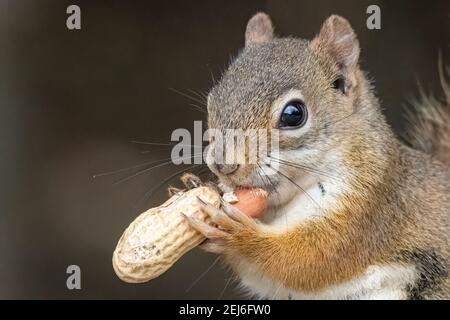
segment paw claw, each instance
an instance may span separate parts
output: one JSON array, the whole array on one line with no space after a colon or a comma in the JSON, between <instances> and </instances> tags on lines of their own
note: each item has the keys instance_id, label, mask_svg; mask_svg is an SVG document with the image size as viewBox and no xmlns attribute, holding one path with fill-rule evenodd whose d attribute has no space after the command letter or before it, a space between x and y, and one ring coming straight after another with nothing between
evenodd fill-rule
<instances>
[{"instance_id":1,"label":"paw claw","mask_svg":"<svg viewBox=\"0 0 450 320\"><path fill-rule=\"evenodd\" d=\"M179 193L183 191L184 190L171 186L167 188L167 190L169 197L173 197L172 196Z\"/></svg>"},{"instance_id":2,"label":"paw claw","mask_svg":"<svg viewBox=\"0 0 450 320\"><path fill-rule=\"evenodd\" d=\"M222 204L224 212L226 213L229 218L239 223L249 226L254 226L255 224L254 220L253 220L239 210L228 203L224 201Z\"/></svg>"},{"instance_id":3,"label":"paw claw","mask_svg":"<svg viewBox=\"0 0 450 320\"><path fill-rule=\"evenodd\" d=\"M204 222L198 219L191 217L187 216L186 214L182 213L182 214L192 227L199 232L204 236L209 239L223 239L227 237L227 233Z\"/></svg>"},{"instance_id":4,"label":"paw claw","mask_svg":"<svg viewBox=\"0 0 450 320\"><path fill-rule=\"evenodd\" d=\"M222 228L226 230L229 230L233 228L237 227L237 223L230 218L224 211L213 206L207 203L206 203L199 198L198 199L200 202L200 206L202 211L206 213L210 217L213 222Z\"/></svg>"}]
</instances>

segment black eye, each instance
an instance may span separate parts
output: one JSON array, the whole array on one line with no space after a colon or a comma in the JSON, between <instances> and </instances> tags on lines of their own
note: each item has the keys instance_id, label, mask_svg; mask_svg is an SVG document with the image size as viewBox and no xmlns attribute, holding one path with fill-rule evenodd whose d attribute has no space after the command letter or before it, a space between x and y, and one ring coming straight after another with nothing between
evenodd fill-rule
<instances>
[{"instance_id":1,"label":"black eye","mask_svg":"<svg viewBox=\"0 0 450 320\"><path fill-rule=\"evenodd\" d=\"M338 77L333 83L333 88L338 90L340 91L344 94L346 94L346 86L345 79L342 77Z\"/></svg>"},{"instance_id":2,"label":"black eye","mask_svg":"<svg viewBox=\"0 0 450 320\"><path fill-rule=\"evenodd\" d=\"M300 127L304 125L307 119L307 110L303 102L298 100L294 100L287 103L284 108L281 115L279 126L281 128L296 128Z\"/></svg>"}]
</instances>

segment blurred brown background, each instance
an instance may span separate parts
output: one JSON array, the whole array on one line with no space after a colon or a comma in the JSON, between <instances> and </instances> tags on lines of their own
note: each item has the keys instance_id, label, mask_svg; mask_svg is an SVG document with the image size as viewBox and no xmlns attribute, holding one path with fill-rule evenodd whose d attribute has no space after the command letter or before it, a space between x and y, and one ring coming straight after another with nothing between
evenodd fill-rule
<instances>
[{"instance_id":1,"label":"blurred brown background","mask_svg":"<svg viewBox=\"0 0 450 320\"><path fill-rule=\"evenodd\" d=\"M429 90L438 93L437 58L440 50L448 63L450 59L450 1L335 1L329 0L293 1L120 1L0 0L0 298L204 298L209 299L241 297L232 284L225 288L230 275L219 263L187 292L192 282L216 260L214 256L195 250L186 256L167 273L148 284L138 285L123 284L114 274L110 260L117 241L124 229L143 208L158 205L166 196L162 188L152 199L140 200L147 191L180 168L172 165L157 169L115 186L114 182L137 171L93 179L94 174L170 157L170 150L133 144L129 140L168 142L173 129L182 127L192 129L194 120L201 120L205 115L189 108L190 100L169 90L173 88L185 92L192 90L206 92L212 83L212 75L217 78L242 45L246 20L257 11L265 11L272 16L278 34L312 38L328 15L335 13L348 17L359 36L362 49L362 64L374 79L388 119L398 133L402 132L405 124L402 109L417 92L417 78ZM66 27L66 9L69 4L78 4L82 11L82 31L69 31ZM82 289L70 291L66 288L66 267L71 264L80 265L82 272ZM381 8L382 30L366 30L366 7L377 3Z\"/></svg>"}]
</instances>

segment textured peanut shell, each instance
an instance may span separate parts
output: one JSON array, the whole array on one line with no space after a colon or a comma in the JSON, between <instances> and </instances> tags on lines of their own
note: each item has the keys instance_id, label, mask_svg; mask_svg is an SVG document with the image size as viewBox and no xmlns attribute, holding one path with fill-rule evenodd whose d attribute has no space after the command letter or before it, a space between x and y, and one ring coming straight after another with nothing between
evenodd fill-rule
<instances>
[{"instance_id":1,"label":"textured peanut shell","mask_svg":"<svg viewBox=\"0 0 450 320\"><path fill-rule=\"evenodd\" d=\"M166 271L184 254L205 240L201 234L190 226L181 213L209 222L209 217L199 207L197 196L219 209L221 201L220 194L207 187L199 187L175 195L158 207L150 209L138 216L125 231L118 243L113 255L113 266L117 276L125 282L134 283L146 282L157 277Z\"/></svg>"}]
</instances>

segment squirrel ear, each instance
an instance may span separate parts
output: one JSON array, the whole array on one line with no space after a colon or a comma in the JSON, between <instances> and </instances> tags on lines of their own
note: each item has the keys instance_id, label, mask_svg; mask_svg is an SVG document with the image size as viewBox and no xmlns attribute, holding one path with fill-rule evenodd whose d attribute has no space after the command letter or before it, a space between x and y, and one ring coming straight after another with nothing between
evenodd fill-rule
<instances>
[{"instance_id":1,"label":"squirrel ear","mask_svg":"<svg viewBox=\"0 0 450 320\"><path fill-rule=\"evenodd\" d=\"M271 40L273 37L273 26L269 16L264 13L257 13L250 19L247 25L245 35L245 45L248 46L265 42Z\"/></svg>"},{"instance_id":2,"label":"squirrel ear","mask_svg":"<svg viewBox=\"0 0 450 320\"><path fill-rule=\"evenodd\" d=\"M360 51L359 43L356 36L349 22L344 18L337 15L331 15L324 23L319 34L310 42L310 47L316 51L325 51L332 57L341 69L342 75L350 81L349 85L355 85L355 72L358 62Z\"/></svg>"}]
</instances>

